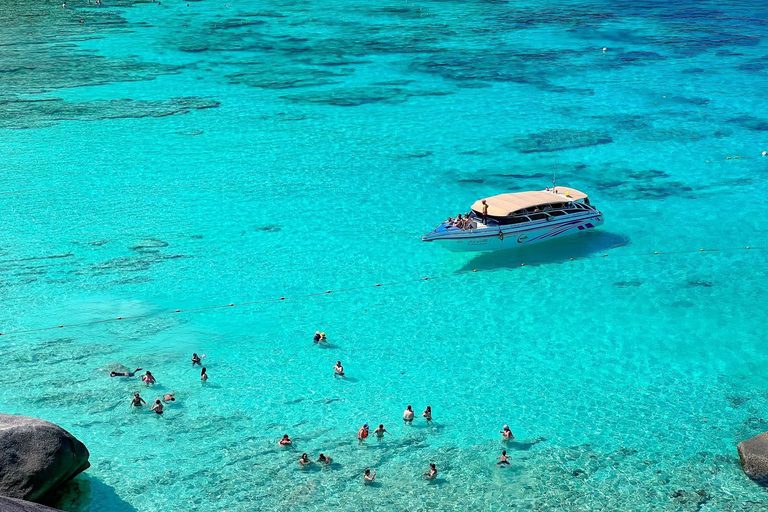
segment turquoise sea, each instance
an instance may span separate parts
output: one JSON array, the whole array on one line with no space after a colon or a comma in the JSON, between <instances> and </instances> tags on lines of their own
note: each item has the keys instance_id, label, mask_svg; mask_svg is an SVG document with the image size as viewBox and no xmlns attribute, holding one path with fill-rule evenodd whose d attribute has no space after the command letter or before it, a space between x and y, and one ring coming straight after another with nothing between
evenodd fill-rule
<instances>
[{"instance_id":1,"label":"turquoise sea","mask_svg":"<svg viewBox=\"0 0 768 512\"><path fill-rule=\"evenodd\" d=\"M768 429L767 266L768 114L768 3L757 1L496 1L130 0L6 0L0 13L0 411L40 417L64 426L89 447L92 465L55 505L66 511L435 510L654 510L719 511L768 510L768 495L741 472L735 443ZM558 183L586 191L606 216L602 229L518 251L455 255L419 238L481 197L509 191L542 189L555 173ZM162 416L128 407L136 389L148 401L174 390L178 399ZM150 369L160 383L149 389L137 379L109 378L109 370ZM301 471L296 461L302 452L331 455L334 466ZM390 436L359 444L355 433L363 423L386 426ZM207 386L189 362L193 352L206 354ZM326 331L332 346L322 349L311 342L315 330ZM378 473L375 486L362 485L362 471L369 467ZM506 422L517 438L505 446L498 432ZM410 403L418 419L409 428L400 417ZM287 432L296 442L292 449L278 449L277 440ZM334 361L342 360L349 378L333 378ZM431 461L437 464L438 480L421 480ZM505 448L512 466L500 469L494 463ZM431 404L435 422L428 427L420 415ZM197 309L248 301L248 306Z\"/></svg>"}]
</instances>

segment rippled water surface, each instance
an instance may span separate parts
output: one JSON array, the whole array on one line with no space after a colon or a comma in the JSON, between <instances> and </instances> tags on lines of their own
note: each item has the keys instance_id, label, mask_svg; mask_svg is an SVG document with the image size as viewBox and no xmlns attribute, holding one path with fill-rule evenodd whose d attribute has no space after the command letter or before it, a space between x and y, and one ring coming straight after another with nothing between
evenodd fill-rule
<instances>
[{"instance_id":1,"label":"rippled water surface","mask_svg":"<svg viewBox=\"0 0 768 512\"><path fill-rule=\"evenodd\" d=\"M65 511L248 510L767 510L767 494L742 474L735 443L768 429L766 366L766 206L768 131L768 8L764 2L450 1L142 1L8 1L0 9L0 327L2 411L56 421L86 443L92 466L56 504ZM505 191L544 188L555 171L558 183L585 190L607 218L600 231L511 252L454 255L418 237L481 197ZM135 389L148 400L174 390L178 398L161 417L127 405ZM149 368L160 383L149 389L137 379L109 378L109 370ZM302 452L333 456L332 467L300 470L296 461ZM363 423L384 424L391 435L358 444L355 433ZM192 352L207 353L208 385L189 362ZM141 318L31 332L25 330L134 316ZM316 328L327 332L332 345L321 349L311 342ZM376 485L364 487L360 477L367 466L378 472ZM508 422L517 438L504 446L497 431ZM413 427L399 418L408 403L417 411ZM296 440L293 449L278 449L276 442L286 432ZM440 475L431 483L419 477L435 461ZM435 423L428 427L419 414L427 404L433 407ZM343 360L348 379L333 378L334 361ZM502 448L511 456L511 467L494 466ZM243 302L255 305L182 311ZM391 282L396 285L321 293Z\"/></svg>"}]
</instances>

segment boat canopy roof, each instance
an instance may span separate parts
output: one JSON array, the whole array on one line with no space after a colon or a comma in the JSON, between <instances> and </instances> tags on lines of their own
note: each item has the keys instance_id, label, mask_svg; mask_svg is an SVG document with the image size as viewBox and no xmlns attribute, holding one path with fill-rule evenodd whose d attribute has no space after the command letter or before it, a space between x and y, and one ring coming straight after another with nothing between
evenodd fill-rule
<instances>
[{"instance_id":1,"label":"boat canopy roof","mask_svg":"<svg viewBox=\"0 0 768 512\"><path fill-rule=\"evenodd\" d=\"M587 194L571 188L563 187L558 186L550 190L507 193L485 198L488 208L488 215L495 217L504 217L509 216L522 209L532 208L557 203L575 201L587 198ZM472 210L479 212L483 212L483 207L482 200L478 200L472 206Z\"/></svg>"}]
</instances>

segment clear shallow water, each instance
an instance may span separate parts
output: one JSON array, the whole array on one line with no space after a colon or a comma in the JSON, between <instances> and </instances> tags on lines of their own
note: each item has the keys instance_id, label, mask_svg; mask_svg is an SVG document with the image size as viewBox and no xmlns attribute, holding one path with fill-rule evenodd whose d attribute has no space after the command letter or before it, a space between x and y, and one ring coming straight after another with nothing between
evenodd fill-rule
<instances>
[{"instance_id":1,"label":"clear shallow water","mask_svg":"<svg viewBox=\"0 0 768 512\"><path fill-rule=\"evenodd\" d=\"M0 332L317 292L438 275L448 278L281 302L2 337L1 410L38 416L62 425L88 444L92 467L57 505L66 510L293 510L297 509L488 510L516 507L538 510L759 510L768 507L765 491L748 481L739 468L734 444L766 429L765 251L674 253L702 248L764 247L768 241L764 220L766 173L765 55L766 9L761 3L559 3L343 2L331 9L313 2L185 2L45 5L17 0L0 11L2 97L0 124L2 230L0 236ZM559 182L588 191L607 217L602 231L517 252L459 256L420 242L418 236L486 194L546 186L556 168ZM128 409L130 393L139 388L147 400L174 389L179 399L162 417ZM106 376L119 365L149 368L160 380L155 389ZM295 459L302 452L330 454L339 465L324 471L299 471ZM359 446L354 433L363 422L383 423L393 436ZM508 422L518 438L507 446L513 466L500 470L492 464L502 448L497 431ZM401 426L401 412L409 402L419 414L430 403L436 425ZM203 388L188 361L192 352L205 353L211 381ZM316 328L327 331L333 346L320 350L310 342ZM380 487L361 486L363 468L378 470ZM430 485L418 478L432 460L441 478ZM297 439L295 452L275 449L283 432ZM330 369L339 358L351 378L336 381Z\"/></svg>"}]
</instances>

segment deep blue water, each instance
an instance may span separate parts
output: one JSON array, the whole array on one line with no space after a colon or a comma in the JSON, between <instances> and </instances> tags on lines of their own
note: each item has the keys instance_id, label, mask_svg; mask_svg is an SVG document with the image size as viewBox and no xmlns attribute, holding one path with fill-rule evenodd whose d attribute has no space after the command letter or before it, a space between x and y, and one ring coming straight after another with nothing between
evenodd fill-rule
<instances>
[{"instance_id":1,"label":"deep blue water","mask_svg":"<svg viewBox=\"0 0 768 512\"><path fill-rule=\"evenodd\" d=\"M53 420L87 443L92 464L57 505L64 510L548 510L766 510L768 496L740 470L735 443L768 429L765 334L768 156L766 101L768 8L763 2L462 2L166 1L41 2L14 0L0 7L0 284L1 410ZM607 218L601 230L517 251L455 255L420 241L422 234L486 195L549 186L554 172L559 183L586 191ZM174 389L178 398L161 417L127 405L134 389L148 400ZM110 369L149 368L160 383L149 389L137 379L110 379ZM301 453L332 455L334 467L301 471L296 461ZM358 444L355 433L363 423L384 424L391 436ZM188 358L203 352L211 381L203 387ZM190 312L168 312L281 297L289 300ZM143 318L31 332L25 330L139 315ZM324 350L311 343L315 329L327 332L332 345ZM508 422L517 438L504 446L497 432ZM500 469L493 464L503 448L512 457L512 467ZM365 467L378 471L377 487L361 484ZM276 442L286 432L297 441L293 450L278 449ZM409 428L399 418L410 403L418 420ZM420 476L435 461L440 478L428 484ZM332 365L342 359L349 378L333 379ZM419 414L431 404L436 423L427 427ZM321 292L398 282L326 295Z\"/></svg>"}]
</instances>

